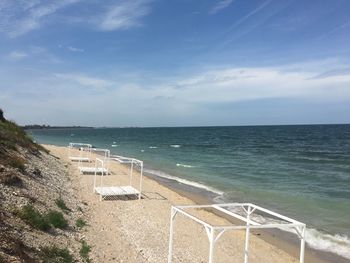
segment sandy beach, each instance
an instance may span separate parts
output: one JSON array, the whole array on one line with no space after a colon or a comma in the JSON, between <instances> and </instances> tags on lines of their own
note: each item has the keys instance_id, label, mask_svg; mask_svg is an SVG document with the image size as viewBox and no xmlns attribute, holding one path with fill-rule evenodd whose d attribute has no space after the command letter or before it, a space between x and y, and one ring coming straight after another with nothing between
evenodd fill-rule
<instances>
[{"instance_id":1,"label":"sandy beach","mask_svg":"<svg viewBox=\"0 0 350 263\"><path fill-rule=\"evenodd\" d=\"M78 163L70 162L67 155L67 148L48 145L44 145L52 155L56 156L67 165L73 189L78 197L86 206L85 218L89 226L84 230L83 234L88 243L92 246L91 259L95 262L167 262L170 215L171 205L182 205L200 203L206 201L167 187L148 177L144 177L143 184L143 196L142 200L118 199L100 201L98 195L93 192L93 175L81 175L77 168ZM205 230L198 224L180 215L176 219L175 224L174 247L174 255L173 262L208 262L208 240ZM249 262L300 262L297 255L298 251L281 242L265 233L255 233L250 236L250 251ZM217 243L215 250L215 262L243 262L243 252L245 232L241 231L226 232ZM103 179L105 183L111 185L127 185L129 168L116 162L109 163L110 174ZM201 216L208 222L214 222L218 224L229 224L228 220L209 212L201 211ZM325 262L317 258L307 249L305 262ZM134 180L138 183L139 174L135 173ZM279 247L272 245L281 243Z\"/></svg>"}]
</instances>

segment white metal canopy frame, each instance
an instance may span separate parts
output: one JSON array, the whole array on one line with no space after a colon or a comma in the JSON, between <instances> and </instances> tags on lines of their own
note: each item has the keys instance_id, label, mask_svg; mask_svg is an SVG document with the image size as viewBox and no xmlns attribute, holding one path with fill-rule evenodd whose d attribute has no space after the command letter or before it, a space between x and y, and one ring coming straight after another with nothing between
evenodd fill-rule
<instances>
[{"instance_id":1,"label":"white metal canopy frame","mask_svg":"<svg viewBox=\"0 0 350 263\"><path fill-rule=\"evenodd\" d=\"M214 263L214 248L216 243L224 232L231 230L246 230L244 252L244 263L248 263L249 241L250 229L270 229L274 228L285 229L294 229L300 240L300 253L299 262L304 263L305 243L305 233L306 225L300 222L277 213L250 203L229 203L227 204L201 205L171 206L171 212L169 246L168 257L168 263L172 262L173 253L174 225L174 219L178 213L187 217L202 225L205 229L209 240L209 252L208 263ZM242 225L215 226L207 223L186 211L191 209L215 209L246 223ZM254 212L261 212L285 222L286 223L270 223L262 224L253 220L252 216ZM245 216L229 210L233 208L241 208L244 212Z\"/></svg>"},{"instance_id":2,"label":"white metal canopy frame","mask_svg":"<svg viewBox=\"0 0 350 263\"><path fill-rule=\"evenodd\" d=\"M104 186L103 181L103 172L100 177L100 185L96 187L97 176L97 172L95 172L94 181L94 185L93 192L100 194L100 201L109 196L125 196L134 195L138 196L139 201L141 199L142 191L143 169L143 161L138 160L134 158L124 157L122 156L112 155L110 159L118 161L124 164L130 164L129 185L123 186ZM137 189L133 185L133 170L138 166L140 173L140 178L139 183ZM104 165L104 161L96 157L96 162L95 164L97 168Z\"/></svg>"},{"instance_id":3,"label":"white metal canopy frame","mask_svg":"<svg viewBox=\"0 0 350 263\"><path fill-rule=\"evenodd\" d=\"M91 153L92 145L90 144L84 143L80 143L70 142L68 148L68 158L72 161L86 162L90 162ZM79 155L75 155L76 151L73 151L74 149L79 150Z\"/></svg>"},{"instance_id":4,"label":"white metal canopy frame","mask_svg":"<svg viewBox=\"0 0 350 263\"><path fill-rule=\"evenodd\" d=\"M87 165L83 166L82 162L79 162L78 167L79 170L81 174L92 174L97 173L101 174L106 175L108 174L109 164L110 154L110 150L107 149L93 148L90 150L93 152L101 155L101 158L98 158L103 160L102 166L97 166L96 163L98 161L95 161L95 165Z\"/></svg>"},{"instance_id":5,"label":"white metal canopy frame","mask_svg":"<svg viewBox=\"0 0 350 263\"><path fill-rule=\"evenodd\" d=\"M143 170L143 162L134 158L122 156L120 155L111 155L110 158L110 160L118 161L119 163L127 165L130 165L130 185L131 185L133 177L133 172L135 167L133 166L137 166L141 171L141 167Z\"/></svg>"}]
</instances>

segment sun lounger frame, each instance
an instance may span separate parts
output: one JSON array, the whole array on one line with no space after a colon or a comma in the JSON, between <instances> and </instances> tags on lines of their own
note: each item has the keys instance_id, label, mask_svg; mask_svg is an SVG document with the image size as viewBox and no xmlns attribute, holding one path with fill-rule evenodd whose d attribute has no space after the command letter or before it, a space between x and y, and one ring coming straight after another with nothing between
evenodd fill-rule
<instances>
[{"instance_id":1,"label":"sun lounger frame","mask_svg":"<svg viewBox=\"0 0 350 263\"><path fill-rule=\"evenodd\" d=\"M83 166L81 161L80 163L79 161L78 168L81 174L93 174L96 172L98 173L107 175L109 171L109 164L110 154L110 150L106 149L97 148L93 148L92 147L91 152L100 153L102 153L103 163L102 167L98 166L97 168L95 159L95 166Z\"/></svg>"},{"instance_id":2,"label":"sun lounger frame","mask_svg":"<svg viewBox=\"0 0 350 263\"><path fill-rule=\"evenodd\" d=\"M277 213L251 203L227 203L227 204L199 205L172 206L171 210L170 227L169 247L168 256L168 263L172 262L173 251L174 227L174 221L177 214L181 214L202 225L206 231L209 241L209 252L208 263L214 263L214 250L215 244L224 232L231 230L245 230L246 234L245 236L244 257L244 263L248 263L249 247L249 235L251 229L271 229L275 228L284 229L294 229L300 240L300 251L299 262L304 263L305 243L305 235L306 225L303 223ZM217 226L212 225L197 217L187 212L186 210L195 209L208 209L208 208L217 210L244 222L246 224L238 225ZM273 223L261 224L251 219L253 213L258 211L262 212L286 222L287 223ZM246 215L245 217L235 212L229 210L229 208L236 208L238 207L244 210Z\"/></svg>"},{"instance_id":3,"label":"sun lounger frame","mask_svg":"<svg viewBox=\"0 0 350 263\"><path fill-rule=\"evenodd\" d=\"M103 186L103 180L104 174L102 173L100 177L100 185L96 187L97 175L95 171L93 192L100 194L100 202L104 199L109 196L122 196L137 195L140 201L142 194L143 170L143 161L133 158L126 157L114 155L109 159L118 161L122 163L126 163L130 164L130 170L129 185L123 186ZM133 171L135 166L138 166L140 170L140 176L139 185L138 190L132 186L133 176ZM95 165L97 169L100 165L103 167L105 162L97 157L96 159Z\"/></svg>"},{"instance_id":4,"label":"sun lounger frame","mask_svg":"<svg viewBox=\"0 0 350 263\"><path fill-rule=\"evenodd\" d=\"M122 156L120 155L111 155L110 158L110 160L117 161L122 164L129 164L130 166L130 184L131 186L133 175L134 165L141 162L141 161L134 158ZM141 167L140 164L139 166Z\"/></svg>"},{"instance_id":5,"label":"sun lounger frame","mask_svg":"<svg viewBox=\"0 0 350 263\"><path fill-rule=\"evenodd\" d=\"M68 158L72 161L86 162L90 162L92 145L90 144L84 143L80 143L70 142L68 148ZM76 156L72 155L72 149L77 149L79 148L80 150L79 156ZM83 156L84 151L86 154L87 152L86 156Z\"/></svg>"}]
</instances>

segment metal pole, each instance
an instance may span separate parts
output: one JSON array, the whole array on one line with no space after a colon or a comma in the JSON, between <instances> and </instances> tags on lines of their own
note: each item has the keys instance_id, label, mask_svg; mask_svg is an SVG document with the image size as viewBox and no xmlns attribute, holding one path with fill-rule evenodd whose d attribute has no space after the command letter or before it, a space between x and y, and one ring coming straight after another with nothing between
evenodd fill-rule
<instances>
[{"instance_id":1,"label":"metal pole","mask_svg":"<svg viewBox=\"0 0 350 263\"><path fill-rule=\"evenodd\" d=\"M96 165L97 167L97 162L95 162L95 167L94 178L94 182L93 193L95 193L96 183L96 178L97 174L96 169L97 171Z\"/></svg>"},{"instance_id":2,"label":"metal pole","mask_svg":"<svg viewBox=\"0 0 350 263\"><path fill-rule=\"evenodd\" d=\"M211 228L210 231L210 235L209 240L210 244L209 255L209 263L213 263L214 253L214 244L215 246L214 239L214 234L215 230Z\"/></svg>"},{"instance_id":3,"label":"metal pole","mask_svg":"<svg viewBox=\"0 0 350 263\"><path fill-rule=\"evenodd\" d=\"M143 162L141 162L140 177L139 192L140 190L139 196L139 200L141 200L142 190L143 175Z\"/></svg>"},{"instance_id":4,"label":"metal pole","mask_svg":"<svg viewBox=\"0 0 350 263\"><path fill-rule=\"evenodd\" d=\"M301 241L300 248L300 263L304 263L305 246L305 232L306 228L305 225L302 229L301 238L300 236Z\"/></svg>"},{"instance_id":5,"label":"metal pole","mask_svg":"<svg viewBox=\"0 0 350 263\"><path fill-rule=\"evenodd\" d=\"M96 158L95 162L97 166L97 162L101 163L102 171L101 169L100 184L101 189L100 187L101 190L103 186L103 172L104 162L101 160L99 160ZM101 202L103 198L102 197L102 192L100 196L100 200ZM95 167L95 171L97 172L97 170Z\"/></svg>"},{"instance_id":6,"label":"metal pole","mask_svg":"<svg viewBox=\"0 0 350 263\"><path fill-rule=\"evenodd\" d=\"M71 146L72 148L71 144L71 142L68 147L68 158L72 157L71 156Z\"/></svg>"},{"instance_id":7,"label":"metal pole","mask_svg":"<svg viewBox=\"0 0 350 263\"><path fill-rule=\"evenodd\" d=\"M130 167L130 176L129 180L130 180L129 184L131 187L132 183L133 171L133 166L134 160L132 159Z\"/></svg>"},{"instance_id":8,"label":"metal pole","mask_svg":"<svg viewBox=\"0 0 350 263\"><path fill-rule=\"evenodd\" d=\"M103 171L104 163L105 162L101 161L100 160L102 168L101 173L102 171L100 179L100 186L101 188L99 189L102 189L103 185ZM101 201L103 200L102 193L101 193L100 197L100 201ZM98 160L96 158L95 162L97 163ZM97 172L97 169L95 169L95 172Z\"/></svg>"},{"instance_id":9,"label":"metal pole","mask_svg":"<svg viewBox=\"0 0 350 263\"><path fill-rule=\"evenodd\" d=\"M173 245L173 233L174 223L173 223L176 213L175 209L172 206L171 210L170 225L169 246L168 255L168 263L171 263L172 261Z\"/></svg>"},{"instance_id":10,"label":"metal pole","mask_svg":"<svg viewBox=\"0 0 350 263\"><path fill-rule=\"evenodd\" d=\"M248 206L247 217L246 231L245 242L244 259L244 263L248 263L248 258L249 242L249 233L250 231L249 224L250 226L249 222L250 218L251 208L252 207Z\"/></svg>"}]
</instances>

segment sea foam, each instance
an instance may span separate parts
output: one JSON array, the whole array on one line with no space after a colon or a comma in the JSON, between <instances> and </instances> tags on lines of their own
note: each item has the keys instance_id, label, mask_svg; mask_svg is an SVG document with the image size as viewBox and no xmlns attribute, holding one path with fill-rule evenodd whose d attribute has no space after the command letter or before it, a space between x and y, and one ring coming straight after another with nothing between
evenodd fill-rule
<instances>
[{"instance_id":1,"label":"sea foam","mask_svg":"<svg viewBox=\"0 0 350 263\"><path fill-rule=\"evenodd\" d=\"M223 192L212 187L210 187L204 184L192 181L185 179L180 178L166 173L158 170L149 169L145 169L144 171L153 175L164 178L179 182L180 183L188 185L194 187L206 190L207 191L220 195L224 194L223 193Z\"/></svg>"},{"instance_id":2,"label":"sea foam","mask_svg":"<svg viewBox=\"0 0 350 263\"><path fill-rule=\"evenodd\" d=\"M306 234L306 241L309 246L315 249L331 252L335 253L348 259L350 259L350 238L344 235L338 235L340 234L332 235L323 233L315 229L311 229L307 229Z\"/></svg>"},{"instance_id":3,"label":"sea foam","mask_svg":"<svg viewBox=\"0 0 350 263\"><path fill-rule=\"evenodd\" d=\"M324 233L316 229L310 228L306 228L305 235L305 241L310 247L314 249L333 253L348 259L350 259L350 239L345 235L341 235L337 234L333 235ZM261 224L275 224L273 223L281 224L285 223L285 221L256 214L251 215L252 220ZM231 208L230 210L241 215L245 217L246 215L241 208ZM296 234L295 230L291 228L277 228L280 230L291 233ZM224 200L222 195L216 200L220 203Z\"/></svg>"},{"instance_id":4,"label":"sea foam","mask_svg":"<svg viewBox=\"0 0 350 263\"><path fill-rule=\"evenodd\" d=\"M195 166L185 164L178 163L175 165L179 167L190 168L194 168Z\"/></svg>"}]
</instances>

